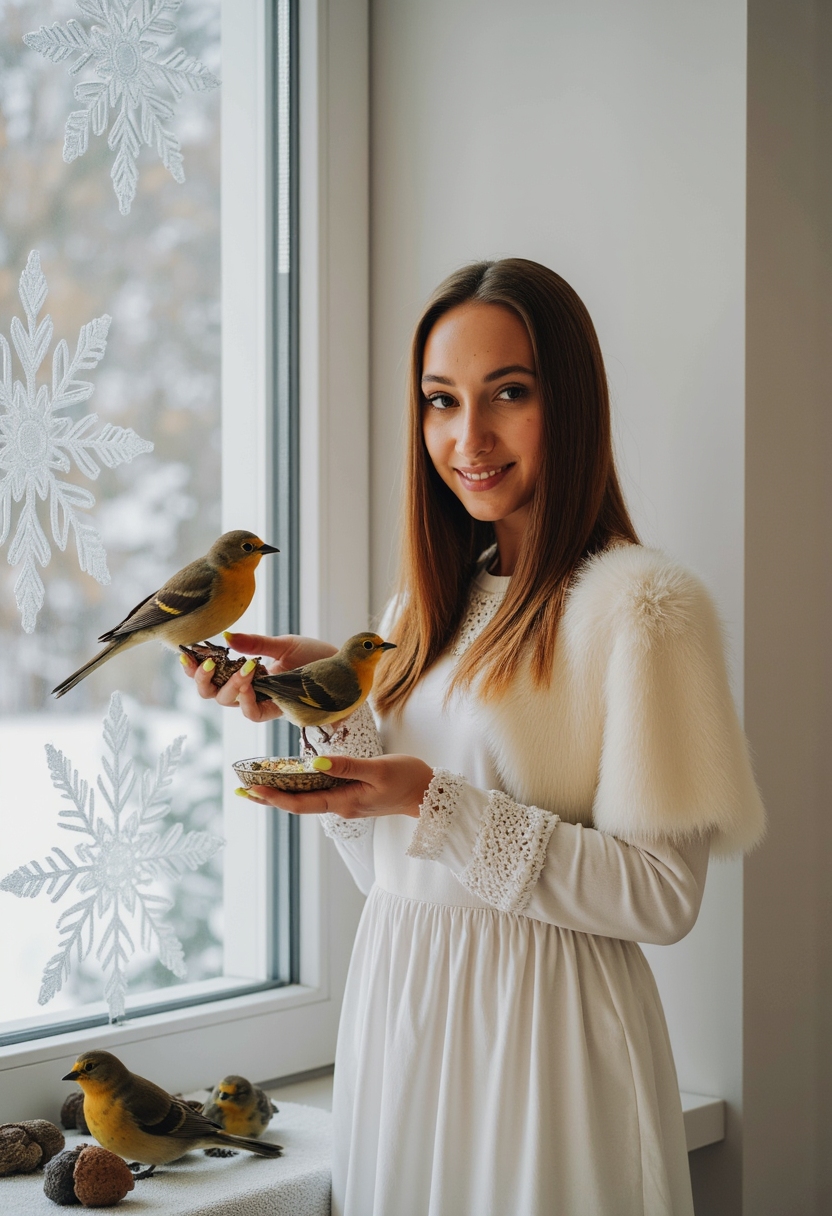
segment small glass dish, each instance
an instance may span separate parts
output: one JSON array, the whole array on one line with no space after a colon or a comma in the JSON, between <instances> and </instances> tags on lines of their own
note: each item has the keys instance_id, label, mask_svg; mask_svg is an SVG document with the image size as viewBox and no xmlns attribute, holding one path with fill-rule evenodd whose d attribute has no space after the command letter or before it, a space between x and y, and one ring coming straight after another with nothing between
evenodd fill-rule
<instances>
[{"instance_id":1,"label":"small glass dish","mask_svg":"<svg viewBox=\"0 0 832 1216\"><path fill-rule=\"evenodd\" d=\"M311 768L311 759L306 761L297 757L282 758L278 757L256 757L234 762L233 767L235 772L245 787L249 788L255 785L261 785L279 789L288 792L303 792L329 789L339 785L348 783L347 779L334 777L326 773Z\"/></svg>"}]
</instances>

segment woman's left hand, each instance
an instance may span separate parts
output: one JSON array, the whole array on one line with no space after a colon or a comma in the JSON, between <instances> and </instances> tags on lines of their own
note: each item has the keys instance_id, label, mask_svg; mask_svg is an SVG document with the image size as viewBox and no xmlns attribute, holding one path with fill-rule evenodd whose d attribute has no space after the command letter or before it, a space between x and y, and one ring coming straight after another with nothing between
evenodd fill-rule
<instances>
[{"instance_id":1,"label":"woman's left hand","mask_svg":"<svg viewBox=\"0 0 832 1216\"><path fill-rule=\"evenodd\" d=\"M404 814L418 819L420 806L434 772L426 763L415 757L403 755L384 755L372 758L360 759L342 756L318 757L314 766L334 777L346 778L350 783L325 790L292 794L271 787L255 786L238 793L255 801L298 814L334 813L346 819Z\"/></svg>"}]
</instances>

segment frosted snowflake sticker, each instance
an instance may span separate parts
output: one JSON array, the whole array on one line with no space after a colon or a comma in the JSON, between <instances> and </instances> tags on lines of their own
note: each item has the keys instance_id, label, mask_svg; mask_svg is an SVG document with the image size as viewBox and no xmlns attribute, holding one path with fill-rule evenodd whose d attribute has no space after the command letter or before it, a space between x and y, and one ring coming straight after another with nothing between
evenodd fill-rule
<instances>
[{"instance_id":1,"label":"frosted snowflake sticker","mask_svg":"<svg viewBox=\"0 0 832 1216\"><path fill-rule=\"evenodd\" d=\"M95 793L62 753L47 743L46 753L53 784L71 806L59 811L60 827L88 838L75 846L76 861L56 845L42 866L36 860L13 871L0 881L0 889L23 898L35 898L46 892L56 904L73 887L82 898L63 911L56 924L61 939L59 951L45 965L38 1001L43 1006L56 995L70 974L73 952L79 963L91 953L98 929L104 929L95 954L106 976L105 995L112 1021L124 1017L127 985L125 969L136 948L130 929L137 920L141 948L149 950L156 946L160 962L180 979L186 974L182 944L164 918L171 901L146 889L163 878L175 879L186 870L197 870L225 843L221 838L205 832L185 832L179 822L160 832L161 822L170 810L165 798L181 756L184 738L177 738L159 757L154 773L144 772L139 783L127 750L130 730L119 692L114 692L103 725L103 738L110 757L101 757L105 778L98 776L96 786L109 811L109 819L95 814ZM135 791L139 807L127 815L127 805Z\"/></svg>"},{"instance_id":2,"label":"frosted snowflake sticker","mask_svg":"<svg viewBox=\"0 0 832 1216\"><path fill-rule=\"evenodd\" d=\"M70 113L66 123L63 161L70 163L87 151L90 129L97 136L103 135L114 115L107 146L116 154L111 175L121 214L128 214L137 189L138 171L136 164L142 141L155 150L177 183L184 182L183 158L178 138L165 124L174 117L174 108L164 94L168 92L177 102L186 90L205 91L217 87L220 81L199 61L179 48L160 59L158 39L176 34L176 25L169 19L181 6L182 0L78 0L79 11L93 23L88 31L72 18L63 26L57 23L24 36L24 43L55 63L74 58L68 72L74 76L90 62L97 79L76 84L74 95L86 108Z\"/></svg>"},{"instance_id":3,"label":"frosted snowflake sticker","mask_svg":"<svg viewBox=\"0 0 832 1216\"><path fill-rule=\"evenodd\" d=\"M95 481L102 465L113 468L153 449L153 444L139 437L132 429L106 424L96 431L98 416L88 413L75 423L60 412L89 399L94 386L78 374L93 369L103 357L111 318L107 314L81 327L74 356L63 338L53 350L51 388L36 381L53 336L53 324L49 315L37 321L48 291L37 251L32 251L20 279L19 293L27 321L26 328L16 316L9 327L26 382L12 379L11 351L7 339L0 333L0 547L6 542L12 527L13 504L22 503L7 556L11 566L23 565L13 589L25 632L33 633L46 591L36 566L47 567L52 552L37 512L37 500L48 501L52 538L62 551L66 548L70 531L74 534L80 567L103 585L111 581L100 534L83 512L95 505L93 493L83 487L60 480L55 473L68 473L74 464L85 477Z\"/></svg>"}]
</instances>

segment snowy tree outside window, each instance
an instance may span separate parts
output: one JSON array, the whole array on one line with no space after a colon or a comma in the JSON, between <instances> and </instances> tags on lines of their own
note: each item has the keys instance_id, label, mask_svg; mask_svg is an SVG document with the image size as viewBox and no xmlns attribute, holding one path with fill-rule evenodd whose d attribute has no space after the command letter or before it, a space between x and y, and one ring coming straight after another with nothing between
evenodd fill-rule
<instances>
[{"instance_id":1,"label":"snowy tree outside window","mask_svg":"<svg viewBox=\"0 0 832 1216\"><path fill-rule=\"evenodd\" d=\"M13 316L28 324L19 294L21 273L37 249L49 292L38 323L49 313L55 333L38 372L38 385L52 385L53 351L64 338L71 361L82 327L105 317L106 354L76 378L94 383L94 401L76 402L65 412L73 427L94 411L99 421L80 437L100 439L92 508L90 470L64 457L58 474L101 538L83 571L70 519L57 520L63 549L52 532L48 497L37 500L51 551L47 566L37 566L43 590L32 633L23 632L15 586L22 569L7 562L22 503L13 501L9 534L0 553L0 642L5 670L0 689L0 878L66 844L57 828L55 792L44 748L49 743L83 774L101 773L101 727L114 689L120 689L132 729L132 754L138 770L149 770L179 735L188 740L172 786L166 827L218 839L221 831L221 711L196 699L171 652L149 644L120 656L56 703L50 689L95 652L96 638L183 564L205 551L220 532L220 89L184 90L167 100L176 113L159 121L175 134L186 169L184 182L174 180L175 155L142 145L130 214L121 214L111 178L114 151L91 131L85 154L64 161L67 114L77 108L71 80L63 67L24 44L23 35L75 19L90 28L74 0L0 0L0 333L10 337ZM1 1032L105 1008L101 969L94 955L73 966L44 1012L38 1002L45 967L56 950L56 921L62 907L40 898L17 902L10 891L0 891ZM159 941L146 936L123 963L129 993L149 998L223 976L222 849L191 870L159 875L154 893L172 902L164 920L182 948L182 963L172 970L160 960ZM214 80L221 76L219 0L186 0L175 6L175 34L155 29L159 61L177 50ZM130 434L130 459L109 459ZM130 7L101 0L102 12Z\"/></svg>"}]
</instances>

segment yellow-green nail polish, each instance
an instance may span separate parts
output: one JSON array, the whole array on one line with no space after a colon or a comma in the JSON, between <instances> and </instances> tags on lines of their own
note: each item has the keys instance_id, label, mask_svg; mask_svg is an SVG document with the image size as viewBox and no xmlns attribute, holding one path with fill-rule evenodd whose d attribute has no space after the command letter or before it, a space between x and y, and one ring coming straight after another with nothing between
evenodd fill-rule
<instances>
[{"instance_id":1,"label":"yellow-green nail polish","mask_svg":"<svg viewBox=\"0 0 832 1216\"><path fill-rule=\"evenodd\" d=\"M253 659L248 659L241 669L240 673L243 677L248 675L256 668L256 661Z\"/></svg>"},{"instance_id":2,"label":"yellow-green nail polish","mask_svg":"<svg viewBox=\"0 0 832 1216\"><path fill-rule=\"evenodd\" d=\"M332 767L332 761L328 758L324 756L317 756L312 761L312 768L321 771L329 771Z\"/></svg>"},{"instance_id":3,"label":"yellow-green nail polish","mask_svg":"<svg viewBox=\"0 0 832 1216\"><path fill-rule=\"evenodd\" d=\"M179 658L180 662L184 667L188 667L190 664L188 657L184 654L180 654Z\"/></svg>"},{"instance_id":4,"label":"yellow-green nail polish","mask_svg":"<svg viewBox=\"0 0 832 1216\"><path fill-rule=\"evenodd\" d=\"M216 665L213 659L209 658L204 661L202 668L205 672L209 672L213 671Z\"/></svg>"},{"instance_id":5,"label":"yellow-green nail polish","mask_svg":"<svg viewBox=\"0 0 832 1216\"><path fill-rule=\"evenodd\" d=\"M247 789L243 787L239 787L234 790L235 795L244 798L249 798L249 793Z\"/></svg>"},{"instance_id":6,"label":"yellow-green nail polish","mask_svg":"<svg viewBox=\"0 0 832 1216\"><path fill-rule=\"evenodd\" d=\"M226 641L230 641L233 635L232 631L224 631L222 635Z\"/></svg>"}]
</instances>

